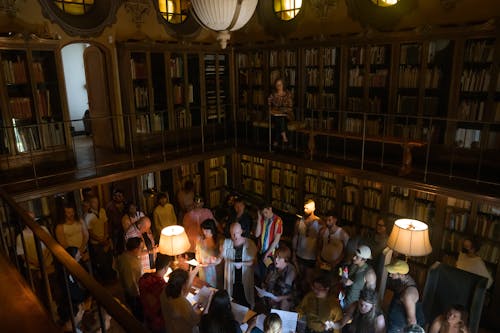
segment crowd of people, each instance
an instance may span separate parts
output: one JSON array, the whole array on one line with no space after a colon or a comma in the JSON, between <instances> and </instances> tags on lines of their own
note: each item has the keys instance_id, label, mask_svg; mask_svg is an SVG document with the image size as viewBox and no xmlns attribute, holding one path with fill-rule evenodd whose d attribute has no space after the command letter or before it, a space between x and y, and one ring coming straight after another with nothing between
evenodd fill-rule
<instances>
[{"instance_id":1,"label":"crowd of people","mask_svg":"<svg viewBox=\"0 0 500 333\"><path fill-rule=\"evenodd\" d=\"M54 230L55 238L78 262L104 284L119 283L123 291L125 304L134 316L153 332L181 333L192 332L208 333L241 332L241 328L231 311L231 301L267 315L263 328L265 332L281 332L282 323L278 315L269 312L273 309L298 312L307 333L328 332L366 333L371 332L422 332L427 323L431 333L467 332L467 310L461 305L450 305L449 311L436 318L424 318L417 284L409 274L410 270L407 261L397 259L385 267L389 274L388 287L395 293L387 312L381 310L377 288L382 273L379 268L388 237L386 221L379 219L373 232L362 236L340 226L335 211L329 211L319 218L313 199L304 203L304 216L297 218L290 234L286 234L284 222L271 205L263 205L254 212L249 211L242 197L231 197L216 214L204 206L203 198L194 194L192 183L187 183L177 195L176 209L169 201L168 194L157 194L157 205L149 215L141 211L135 203L127 203L123 191L115 189L111 201L103 207L97 197L89 192L82 203L83 217L78 217L74 206L66 205L63 209L63 218ZM159 234L164 227L178 224L183 226L191 245L185 256L187 260L195 257L198 264L195 268L172 267L172 258L158 252ZM472 240L466 240L456 267L486 276L492 280L476 252L480 245ZM29 229L24 229L22 242L18 236L17 254L28 260L27 267L35 274L40 270L32 235ZM86 309L89 295L71 275L63 274L62 278L69 280L69 295L75 317ZM186 298L195 279L217 291L212 294L210 304L191 304ZM70 329L67 306L62 301L58 311L62 325ZM53 261L47 249L42 248L48 273L55 272ZM247 332L261 332L254 318L247 322Z\"/></svg>"}]
</instances>

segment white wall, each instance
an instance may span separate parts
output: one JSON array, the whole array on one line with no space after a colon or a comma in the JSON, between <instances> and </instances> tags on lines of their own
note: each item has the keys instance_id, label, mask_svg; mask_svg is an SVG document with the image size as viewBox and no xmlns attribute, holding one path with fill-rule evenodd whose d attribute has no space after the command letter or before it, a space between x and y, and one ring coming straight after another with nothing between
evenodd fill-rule
<instances>
[{"instance_id":1,"label":"white wall","mask_svg":"<svg viewBox=\"0 0 500 333\"><path fill-rule=\"evenodd\" d=\"M83 57L83 53L88 44L84 43L77 43L73 44L70 44L62 48L62 57L65 80L70 118L75 131L82 131L84 130L82 119L85 111L88 107L88 101L87 90L85 89L86 81Z\"/></svg>"}]
</instances>

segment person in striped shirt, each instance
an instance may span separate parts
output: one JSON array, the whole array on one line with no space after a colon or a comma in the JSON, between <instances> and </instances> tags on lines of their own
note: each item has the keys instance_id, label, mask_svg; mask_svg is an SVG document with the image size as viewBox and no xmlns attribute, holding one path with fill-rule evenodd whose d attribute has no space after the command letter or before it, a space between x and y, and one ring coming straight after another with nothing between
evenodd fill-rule
<instances>
[{"instance_id":1,"label":"person in striped shirt","mask_svg":"<svg viewBox=\"0 0 500 333\"><path fill-rule=\"evenodd\" d=\"M258 241L259 253L260 261L259 259L258 275L260 278L264 278L267 272L267 266L273 262L272 257L276 248L278 247L281 236L283 232L283 223L281 218L273 212L272 206L266 203L258 213L257 227L256 225L255 236Z\"/></svg>"}]
</instances>

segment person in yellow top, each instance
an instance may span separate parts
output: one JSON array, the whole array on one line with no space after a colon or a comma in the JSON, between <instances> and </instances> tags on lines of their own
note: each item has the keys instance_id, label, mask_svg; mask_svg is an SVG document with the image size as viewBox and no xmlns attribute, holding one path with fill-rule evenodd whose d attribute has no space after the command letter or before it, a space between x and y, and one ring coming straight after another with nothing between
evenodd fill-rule
<instances>
[{"instance_id":1,"label":"person in yellow top","mask_svg":"<svg viewBox=\"0 0 500 333\"><path fill-rule=\"evenodd\" d=\"M154 209L153 216L154 221L155 233L156 237L159 238L162 229L168 226L177 224L177 218L174 209L173 205L168 202L168 196L164 193L160 193L158 196L158 206Z\"/></svg>"},{"instance_id":2,"label":"person in yellow top","mask_svg":"<svg viewBox=\"0 0 500 333\"><path fill-rule=\"evenodd\" d=\"M306 321L306 332L311 333L324 333L331 332L332 327L335 333L340 333L340 324L343 318L343 313L336 295L331 295L330 290L331 280L326 276L320 275L313 280L312 285L312 289L302 300L296 311L299 313L300 317L305 317Z\"/></svg>"}]
</instances>

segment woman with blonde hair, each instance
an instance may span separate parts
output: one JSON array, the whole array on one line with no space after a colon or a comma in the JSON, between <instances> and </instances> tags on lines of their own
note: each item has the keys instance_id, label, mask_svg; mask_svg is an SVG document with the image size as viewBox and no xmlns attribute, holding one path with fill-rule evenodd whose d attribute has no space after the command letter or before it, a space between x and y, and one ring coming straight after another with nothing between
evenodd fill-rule
<instances>
[{"instance_id":1,"label":"woman with blonde hair","mask_svg":"<svg viewBox=\"0 0 500 333\"><path fill-rule=\"evenodd\" d=\"M451 306L445 314L437 317L433 322L430 328L429 333L469 333L467 322L468 315L466 309L461 305L456 304Z\"/></svg>"}]
</instances>

